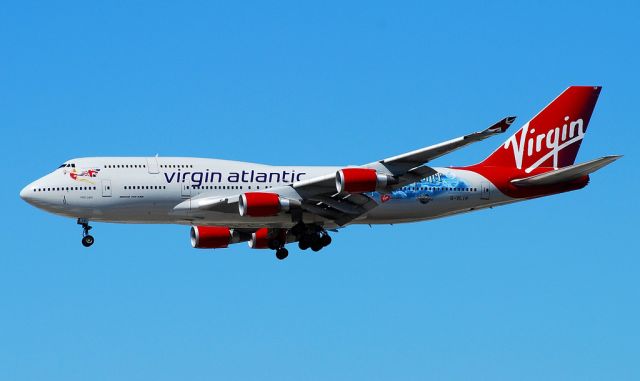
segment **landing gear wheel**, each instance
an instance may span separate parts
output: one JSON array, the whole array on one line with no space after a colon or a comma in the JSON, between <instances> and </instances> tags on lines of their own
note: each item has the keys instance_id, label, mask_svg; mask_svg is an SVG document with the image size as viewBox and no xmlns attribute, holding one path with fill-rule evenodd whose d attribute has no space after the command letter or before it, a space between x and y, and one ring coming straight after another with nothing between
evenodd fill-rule
<instances>
[{"instance_id":1,"label":"landing gear wheel","mask_svg":"<svg viewBox=\"0 0 640 381\"><path fill-rule=\"evenodd\" d=\"M287 258L288 254L288 250L285 248L281 248L276 250L276 258L280 260Z\"/></svg>"},{"instance_id":2,"label":"landing gear wheel","mask_svg":"<svg viewBox=\"0 0 640 381\"><path fill-rule=\"evenodd\" d=\"M85 247L89 247L93 244L95 240L94 240L93 236L89 235L89 232L92 228L89 224L87 219L82 218L78 218L77 223L78 224L82 226L83 232L82 245Z\"/></svg>"},{"instance_id":3,"label":"landing gear wheel","mask_svg":"<svg viewBox=\"0 0 640 381\"><path fill-rule=\"evenodd\" d=\"M323 247L322 242L321 244L320 240L316 240L311 246L311 249L315 252L316 252L320 251Z\"/></svg>"},{"instance_id":4,"label":"landing gear wheel","mask_svg":"<svg viewBox=\"0 0 640 381\"><path fill-rule=\"evenodd\" d=\"M87 235L82 238L82 245L85 247L90 247L94 242L94 237L90 235Z\"/></svg>"},{"instance_id":5,"label":"landing gear wheel","mask_svg":"<svg viewBox=\"0 0 640 381\"><path fill-rule=\"evenodd\" d=\"M324 234L320 239L320 243L321 243L323 247L325 247L331 244L332 240L330 236L328 234Z\"/></svg>"},{"instance_id":6,"label":"landing gear wheel","mask_svg":"<svg viewBox=\"0 0 640 381\"><path fill-rule=\"evenodd\" d=\"M307 241L299 241L298 243L298 247L302 250L306 250L310 247Z\"/></svg>"}]
</instances>

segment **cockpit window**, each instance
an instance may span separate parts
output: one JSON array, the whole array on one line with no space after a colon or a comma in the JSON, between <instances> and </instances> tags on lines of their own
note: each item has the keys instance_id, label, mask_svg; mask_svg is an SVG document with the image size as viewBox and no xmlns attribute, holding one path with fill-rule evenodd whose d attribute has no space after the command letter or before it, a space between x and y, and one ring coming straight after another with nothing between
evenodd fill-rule
<instances>
[{"instance_id":1,"label":"cockpit window","mask_svg":"<svg viewBox=\"0 0 640 381\"><path fill-rule=\"evenodd\" d=\"M66 166L66 164L63 164L58 167L59 168L67 167Z\"/></svg>"},{"instance_id":2,"label":"cockpit window","mask_svg":"<svg viewBox=\"0 0 640 381\"><path fill-rule=\"evenodd\" d=\"M58 168L70 167L75 168L75 163L69 163L71 164L66 163L61 165Z\"/></svg>"}]
</instances>

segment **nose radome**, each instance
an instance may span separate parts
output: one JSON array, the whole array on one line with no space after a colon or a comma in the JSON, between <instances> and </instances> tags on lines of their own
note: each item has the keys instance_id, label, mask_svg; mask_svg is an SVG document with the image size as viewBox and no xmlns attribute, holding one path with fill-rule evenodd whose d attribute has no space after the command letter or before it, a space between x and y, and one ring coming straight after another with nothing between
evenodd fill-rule
<instances>
[{"instance_id":1,"label":"nose radome","mask_svg":"<svg viewBox=\"0 0 640 381\"><path fill-rule=\"evenodd\" d=\"M28 202L28 201L33 200L34 196L34 188L33 184L29 184L20 191L20 197L24 200Z\"/></svg>"},{"instance_id":2,"label":"nose radome","mask_svg":"<svg viewBox=\"0 0 640 381\"><path fill-rule=\"evenodd\" d=\"M26 200L28 198L29 186L25 187L20 191L20 197L24 200Z\"/></svg>"}]
</instances>

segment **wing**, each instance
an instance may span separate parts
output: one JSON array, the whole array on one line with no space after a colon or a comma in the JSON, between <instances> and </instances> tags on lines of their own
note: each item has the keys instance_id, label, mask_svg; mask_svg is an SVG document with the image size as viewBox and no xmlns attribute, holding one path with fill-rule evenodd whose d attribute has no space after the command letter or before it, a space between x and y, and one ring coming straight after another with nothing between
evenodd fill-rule
<instances>
[{"instance_id":1,"label":"wing","mask_svg":"<svg viewBox=\"0 0 640 381\"><path fill-rule=\"evenodd\" d=\"M515 120L516 116L511 116L503 119L482 131L473 133L437 144L368 164L364 167L373 168L379 171L384 168L391 174L396 175L400 175L412 169L427 163L434 159L454 151L472 143L478 142L497 134L504 133Z\"/></svg>"},{"instance_id":2,"label":"wing","mask_svg":"<svg viewBox=\"0 0 640 381\"><path fill-rule=\"evenodd\" d=\"M370 192L338 192L336 184L336 172L296 182L285 186L270 188L268 192L277 194L282 198L299 201L301 211L314 214L342 226L364 215L379 204L371 197ZM437 173L431 167L424 165L430 161L467 145L504 132L514 121L516 117L507 117L482 131L473 133L441 143L367 164L356 168L370 169L389 179L389 183L381 192L389 192ZM228 213L237 213L240 194L228 197L198 197L179 204L175 209L207 210Z\"/></svg>"},{"instance_id":3,"label":"wing","mask_svg":"<svg viewBox=\"0 0 640 381\"><path fill-rule=\"evenodd\" d=\"M515 120L515 115L503 119L482 131L473 133L441 143L367 164L361 167L374 169L378 172L394 176L399 178L395 189L436 173L432 168L423 165L430 161L472 143L480 141L497 134L504 133ZM294 188L304 193L311 193L335 191L335 174L331 173L326 175L301 181L293 184Z\"/></svg>"}]
</instances>

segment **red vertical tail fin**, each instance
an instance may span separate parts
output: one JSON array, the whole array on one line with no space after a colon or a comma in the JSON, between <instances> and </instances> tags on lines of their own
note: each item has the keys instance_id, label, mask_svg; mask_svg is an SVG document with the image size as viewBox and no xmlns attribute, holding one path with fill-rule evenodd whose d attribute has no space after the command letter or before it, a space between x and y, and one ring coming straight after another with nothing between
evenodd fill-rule
<instances>
[{"instance_id":1,"label":"red vertical tail fin","mask_svg":"<svg viewBox=\"0 0 640 381\"><path fill-rule=\"evenodd\" d=\"M542 167L560 168L574 164L577 154L602 87L586 86L573 86L568 88L513 135L478 166L497 167L514 167L526 173L530 173L537 168Z\"/></svg>"}]
</instances>

